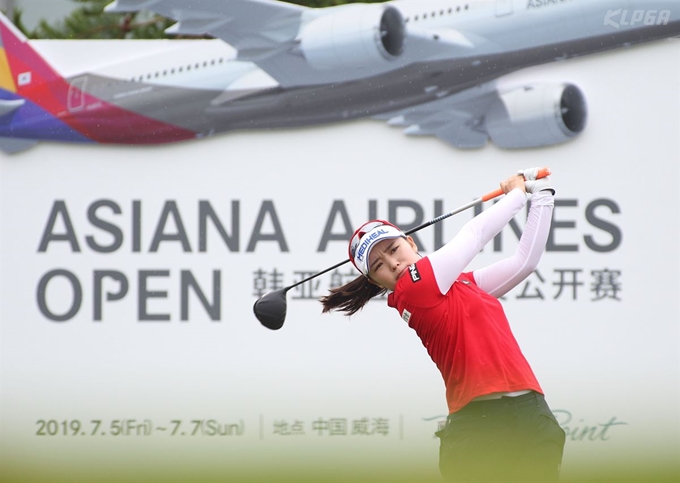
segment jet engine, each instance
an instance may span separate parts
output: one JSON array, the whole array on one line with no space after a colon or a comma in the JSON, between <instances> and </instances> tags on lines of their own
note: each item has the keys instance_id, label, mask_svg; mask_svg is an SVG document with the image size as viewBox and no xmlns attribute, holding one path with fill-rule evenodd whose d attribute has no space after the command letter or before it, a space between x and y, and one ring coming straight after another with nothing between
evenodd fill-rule
<instances>
[{"instance_id":1,"label":"jet engine","mask_svg":"<svg viewBox=\"0 0 680 483\"><path fill-rule=\"evenodd\" d=\"M519 148L536 147L560 143L573 138L582 132L586 124L587 116L587 108L585 99L580 89L572 84L542 84L527 86L499 94L498 98L485 115L485 129L494 143L501 148Z\"/></svg>"},{"instance_id":2,"label":"jet engine","mask_svg":"<svg viewBox=\"0 0 680 483\"><path fill-rule=\"evenodd\" d=\"M305 26L299 35L301 52L313 67L320 69L342 69L368 67L380 63L390 62L402 54L406 32L404 19L399 11L394 7L376 4L366 5L356 5L340 6L337 11L315 19Z\"/></svg>"}]
</instances>

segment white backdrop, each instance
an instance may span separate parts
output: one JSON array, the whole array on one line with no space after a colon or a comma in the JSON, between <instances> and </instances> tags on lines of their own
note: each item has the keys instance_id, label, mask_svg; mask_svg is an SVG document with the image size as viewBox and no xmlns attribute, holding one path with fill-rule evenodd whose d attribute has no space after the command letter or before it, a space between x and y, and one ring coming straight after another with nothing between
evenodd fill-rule
<instances>
[{"instance_id":1,"label":"white backdrop","mask_svg":"<svg viewBox=\"0 0 680 483\"><path fill-rule=\"evenodd\" d=\"M341 199L353 227L366 220L373 199L379 217L388 217L388 203L406 200L421 205L425 221L434 217L437 202L446 212L497 187L497 183L519 168L546 164L553 169L558 203L553 242L563 249L548 250L525 292L535 298L521 298L523 286L506 296L505 306L515 334L568 435L563 470L566 479L591 463L610 462L620 468L670 465L677 473L680 395L679 210L676 192L680 175L680 42L668 41L521 71L503 82L569 81L581 86L589 103L589 123L583 135L571 143L544 149L503 152L493 146L473 151L456 150L433 138L410 138L378 121L365 120L322 127L262 132L239 132L177 145L140 148L46 144L0 161L1 214L0 219L2 446L3 465L15 480L49 475L69 481L106 474L147 477L158 472L180 478L185 470L231 482L231 476L285 467L293 474L311 461L331 467L373 467L417 472L419 481L438 479L436 423L447 411L440 375L416 336L384 302L376 301L350 320L338 315L321 315L318 301L300 296L322 294L331 277L289 292L285 327L275 332L262 327L251 312L258 283L287 285L346 258L346 242L332 241L322 253L317 250L334 202ZM39 309L39 280L53 270L69 271L82 287L82 304L75 315L62 323L50 320ZM188 297L189 320L181 321L181 271L194 277L209 304L213 304L213 271L219 271L219 318L212 320L193 289ZM44 303L53 314L65 315L74 303L73 287L59 275L48 283ZM208 201L229 235L238 226L238 247L229 248L211 222L207 224L207 251L200 251L199 205ZM118 293L121 285L107 277L103 282L101 321L94 321L95 272L108 270L122 273L130 286L121 300L107 300L106 293ZM122 237L120 247L106 254L93 250L87 242L112 247L116 237L88 220L88 209L105 199L110 204L95 211L98 218L117 227ZM488 246L470 268L512 253L516 237L506 228L499 252ZM163 271L147 278L146 312L168 315L169 321L140 320L140 272ZM440 224L448 240L473 214L470 210ZM418 234L426 252L433 248L436 230L430 227ZM400 208L397 222L410 223L414 212ZM611 285L594 286L597 275L609 272ZM174 204L180 217L162 217L163 209ZM180 218L189 247L171 238L181 231ZM331 228L336 235L345 232L340 215ZM267 237L277 230L289 251ZM575 274L580 285L559 285L560 273L568 283ZM262 206L267 209L260 230L255 225ZM50 212L64 206L51 229ZM248 252L253 232L262 236ZM161 238L157 251L152 250L154 234ZM80 251L64 236L72 232ZM227 435L211 435L214 426ZM352 274L348 264L339 271Z\"/></svg>"}]
</instances>

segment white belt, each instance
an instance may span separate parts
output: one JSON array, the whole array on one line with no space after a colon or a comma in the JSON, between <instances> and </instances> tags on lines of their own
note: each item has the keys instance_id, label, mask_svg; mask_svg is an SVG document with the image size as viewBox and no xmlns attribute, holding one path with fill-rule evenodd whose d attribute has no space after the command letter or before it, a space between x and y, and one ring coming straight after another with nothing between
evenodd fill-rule
<instances>
[{"instance_id":1,"label":"white belt","mask_svg":"<svg viewBox=\"0 0 680 483\"><path fill-rule=\"evenodd\" d=\"M519 390L521 391L505 392L498 392L480 396L474 398L471 402L478 401L498 399L504 397L515 397L527 394L533 391L531 390Z\"/></svg>"}]
</instances>

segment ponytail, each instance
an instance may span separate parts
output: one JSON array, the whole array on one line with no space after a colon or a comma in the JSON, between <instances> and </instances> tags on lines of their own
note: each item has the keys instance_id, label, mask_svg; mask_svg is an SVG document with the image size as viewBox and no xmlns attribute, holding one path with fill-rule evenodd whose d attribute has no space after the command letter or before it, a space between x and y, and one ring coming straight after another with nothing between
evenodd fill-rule
<instances>
[{"instance_id":1,"label":"ponytail","mask_svg":"<svg viewBox=\"0 0 680 483\"><path fill-rule=\"evenodd\" d=\"M354 280L340 287L330 289L328 295L321 297L320 301L323 306L322 314L334 310L344 312L348 317L360 311L373 297L386 293L388 290L370 282L368 278L364 276L359 276Z\"/></svg>"}]
</instances>

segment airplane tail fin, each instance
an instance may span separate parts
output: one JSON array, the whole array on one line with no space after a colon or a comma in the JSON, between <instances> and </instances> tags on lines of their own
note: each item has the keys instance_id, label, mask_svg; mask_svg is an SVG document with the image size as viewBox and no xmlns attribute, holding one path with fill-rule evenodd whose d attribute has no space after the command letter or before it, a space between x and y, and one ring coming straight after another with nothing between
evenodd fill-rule
<instances>
[{"instance_id":1,"label":"airplane tail fin","mask_svg":"<svg viewBox=\"0 0 680 483\"><path fill-rule=\"evenodd\" d=\"M2 12L0 12L0 89L13 93L16 93L16 84L14 76L11 69L5 45L6 41L5 39L10 39L12 36L20 42L26 42L27 38L16 28Z\"/></svg>"},{"instance_id":2,"label":"airplane tail fin","mask_svg":"<svg viewBox=\"0 0 680 483\"><path fill-rule=\"evenodd\" d=\"M39 88L48 85L53 88L56 80L57 85L65 85L62 78L55 70L30 44L27 37L4 15L0 12L0 89L17 95L35 102L39 98L51 101L65 101L65 92L58 88L55 90L51 88L51 96L45 99L46 89Z\"/></svg>"},{"instance_id":3,"label":"airplane tail fin","mask_svg":"<svg viewBox=\"0 0 680 483\"><path fill-rule=\"evenodd\" d=\"M30 44L29 39L4 15L0 11L0 150L10 153L26 149L41 139L66 141L87 142L87 138L58 118L59 113L66 111L68 106L69 84Z\"/></svg>"},{"instance_id":4,"label":"airplane tail fin","mask_svg":"<svg viewBox=\"0 0 680 483\"><path fill-rule=\"evenodd\" d=\"M27 39L0 11L0 125L5 125L9 126L14 116L12 114L18 110L26 103L25 99L17 97L17 86L18 80L12 70L8 56L5 43L10 44L6 39L14 38L16 42L25 43ZM12 153L26 149L34 145L36 141L28 139L20 139L12 137L0 136L0 150L6 153Z\"/></svg>"},{"instance_id":5,"label":"airplane tail fin","mask_svg":"<svg viewBox=\"0 0 680 483\"><path fill-rule=\"evenodd\" d=\"M36 50L28 39L0 12L0 149L10 153L24 148L38 140L87 143L94 142L136 144L151 144L192 139L196 137L196 132L139 113L124 109L87 93L84 87L87 77L83 75L81 83L66 79ZM87 109L95 105L98 110Z\"/></svg>"}]
</instances>

